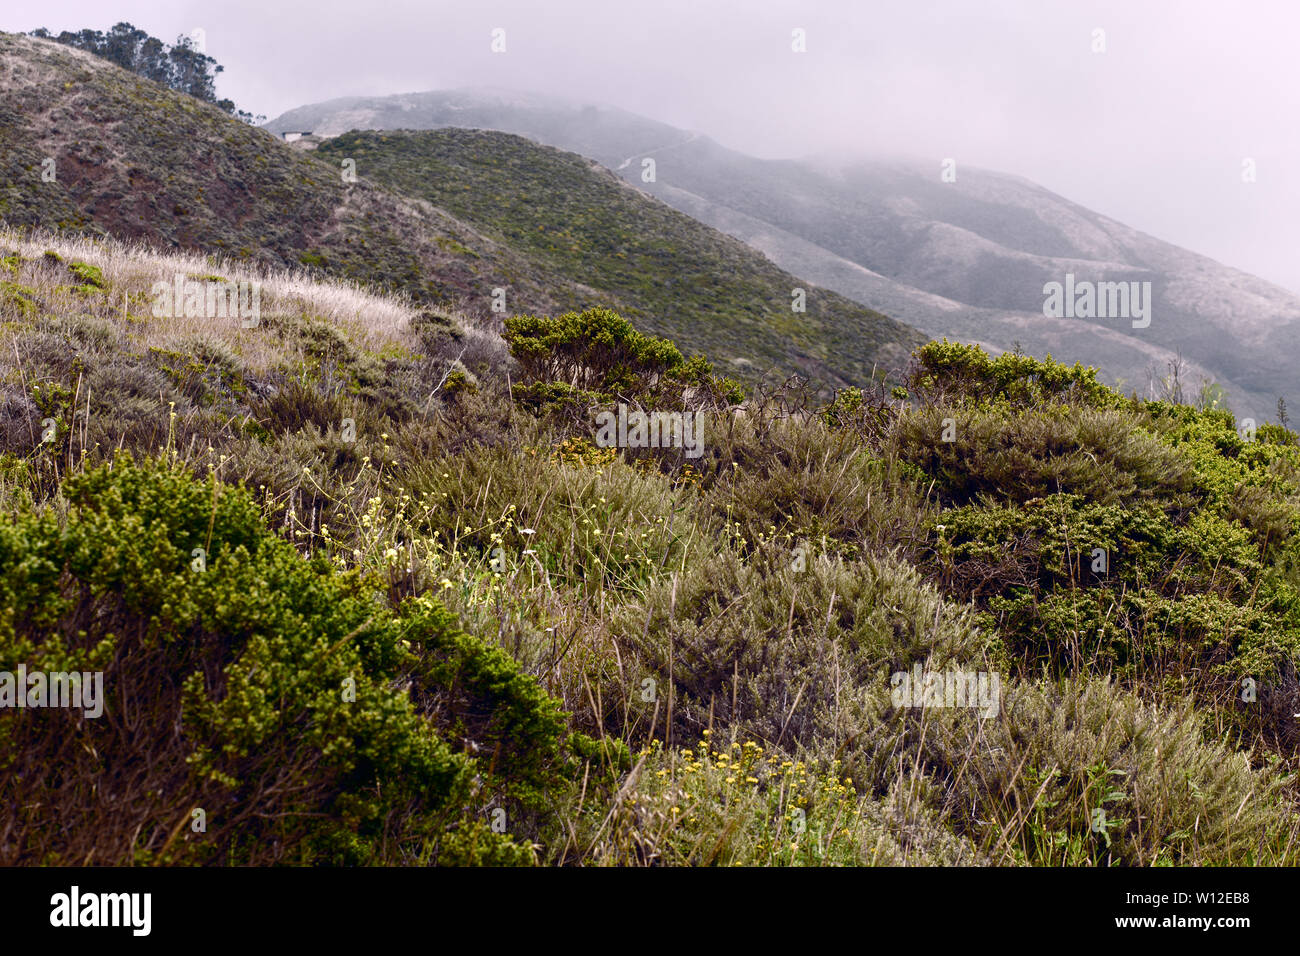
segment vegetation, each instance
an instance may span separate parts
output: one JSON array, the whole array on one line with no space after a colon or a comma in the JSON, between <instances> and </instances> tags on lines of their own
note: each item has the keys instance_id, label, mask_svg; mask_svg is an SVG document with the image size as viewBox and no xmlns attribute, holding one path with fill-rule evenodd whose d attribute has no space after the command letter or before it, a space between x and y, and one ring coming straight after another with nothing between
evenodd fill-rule
<instances>
[{"instance_id":1,"label":"vegetation","mask_svg":"<svg viewBox=\"0 0 1300 956\"><path fill-rule=\"evenodd\" d=\"M223 67L204 53L191 37L179 37L174 45L169 45L126 22L118 22L107 33L86 29L75 32L63 31L56 35L43 28L32 31L32 36L50 40L95 54L125 69L170 88L216 106L223 111L247 122L265 120L237 109L232 100L224 99L218 100L215 93L215 76L224 71Z\"/></svg>"},{"instance_id":2,"label":"vegetation","mask_svg":"<svg viewBox=\"0 0 1300 956\"><path fill-rule=\"evenodd\" d=\"M1293 865L1300 862L1300 442L1279 402L1277 423L1237 422L1211 387L1193 404L1142 400L1101 385L1094 369L919 337L881 316L810 288L806 314L790 310L795 278L573 157L498 133L350 134L309 153L288 149L217 109L60 44L0 35L0 164L0 486L0 864ZM154 309L158 283L256 283L258 319ZM7 704L20 670L103 675L102 710ZM658 416L655 437L610 444L608 421L631 411ZM79 116L102 123L95 135L68 136Z\"/></svg>"},{"instance_id":3,"label":"vegetation","mask_svg":"<svg viewBox=\"0 0 1300 956\"><path fill-rule=\"evenodd\" d=\"M509 134L478 130L444 129L419 132L353 132L325 141L316 154L334 159L353 158L367 177L398 192L424 199L519 253L534 271L563 276L575 283L557 296L551 313L608 305L642 328L731 366L737 376L753 380L759 370L799 371L830 386L867 381L905 366L907 351L922 340L914 332L887 317L787 274L750 248L633 189L588 160ZM805 289L803 312L793 309L795 288Z\"/></svg>"},{"instance_id":4,"label":"vegetation","mask_svg":"<svg viewBox=\"0 0 1300 956\"><path fill-rule=\"evenodd\" d=\"M491 808L536 804L565 774L564 728L554 704L503 652L462 633L436 603L417 599L392 610L376 610L373 583L360 574L336 574L324 560L307 560L269 530L248 491L196 479L162 459L138 467L125 457L69 478L60 489L61 520L28 512L0 525L0 565L5 566L2 669L99 672L130 701L130 719L110 703L108 719L83 718L75 712L5 719L0 789L12 803L3 862L76 863L92 859L139 863L299 863L532 862L530 849L490 830ZM453 750L449 740L466 741L506 759L486 762Z\"/></svg>"},{"instance_id":5,"label":"vegetation","mask_svg":"<svg viewBox=\"0 0 1300 956\"><path fill-rule=\"evenodd\" d=\"M706 354L732 377L753 382L768 371L809 374L827 389L901 368L919 333L834 294L808 288L806 313L792 312L792 290L807 284L776 268L762 254L633 190L578 157L498 134L340 137L313 151L296 150L202 101L68 46L22 35L0 34L0 219L15 227L121 239L202 254L201 275L232 262L242 269L306 272L311 277L341 279L394 293L436 313L459 312L497 333L508 316L614 308L649 333L668 336L690 351ZM103 42L131 46L131 35L114 33ZM562 246L546 229L561 229L568 237Z\"/></svg>"},{"instance_id":6,"label":"vegetation","mask_svg":"<svg viewBox=\"0 0 1300 956\"><path fill-rule=\"evenodd\" d=\"M728 396L708 365L607 310L510 317L502 339L458 315L287 275L264 275L262 323L153 318L147 292L160 274L203 274L203 260L163 259L112 245L0 235L6 292L0 406L0 666L104 672L104 716L50 708L0 711L0 797L8 811L3 862L720 865L1240 865L1297 863L1297 668L1300 646L1300 440L1281 423L1240 431L1228 411L1129 398L1097 384L1093 370L938 341L919 348L899 384L865 383L822 402L799 380ZM594 415L626 400L699 417L705 449L598 447ZM973 707L899 704L896 676L916 670L996 676L999 694ZM569 400L536 402L544 385Z\"/></svg>"}]
</instances>

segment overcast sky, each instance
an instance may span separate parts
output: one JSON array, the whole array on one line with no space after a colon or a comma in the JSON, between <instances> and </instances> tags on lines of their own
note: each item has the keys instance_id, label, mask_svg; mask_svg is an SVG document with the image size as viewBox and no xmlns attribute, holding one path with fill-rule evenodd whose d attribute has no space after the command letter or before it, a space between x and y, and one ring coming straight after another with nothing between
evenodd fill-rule
<instances>
[{"instance_id":1,"label":"overcast sky","mask_svg":"<svg viewBox=\"0 0 1300 956\"><path fill-rule=\"evenodd\" d=\"M4 0L0 23L3 30L106 28L123 19L169 42L197 27L205 30L207 51L226 67L217 89L245 109L272 117L295 106L344 95L397 93L476 85L505 86L606 103L704 133L732 148L767 157L795 157L829 151L906 153L1016 173L1121 222L1300 291L1300 3L1290 0L891 0L657 0L641 3L600 0L232 0ZM791 52L792 29L806 30L807 53ZM491 31L505 29L506 54L491 53ZM1255 162L1257 182L1242 182L1243 159ZM1092 52L1096 29L1104 30L1105 53Z\"/></svg>"}]
</instances>

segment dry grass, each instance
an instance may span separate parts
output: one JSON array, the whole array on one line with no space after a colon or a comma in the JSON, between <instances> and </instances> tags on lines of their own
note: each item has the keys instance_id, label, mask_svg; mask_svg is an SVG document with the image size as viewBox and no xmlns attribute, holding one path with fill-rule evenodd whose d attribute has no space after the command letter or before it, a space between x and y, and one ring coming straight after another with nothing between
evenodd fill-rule
<instances>
[{"instance_id":1,"label":"dry grass","mask_svg":"<svg viewBox=\"0 0 1300 956\"><path fill-rule=\"evenodd\" d=\"M0 248L15 251L25 258L36 258L51 250L67 261L80 261L101 269L112 300L96 310L105 318L112 318L115 308L124 325L129 317L132 338L142 346L169 347L194 335L214 336L243 346L250 368L265 372L271 355L256 343L267 338L256 329L243 329L237 320L180 317L156 319L149 313L154 282L174 282L176 276L220 278L225 281L255 283L260 286L262 320L311 316L339 328L358 346L374 351L405 344L405 331L418 310L405 297L376 293L359 285L340 280L321 280L301 270L260 270L241 263L187 252L159 252L143 245L107 240L71 238L39 233L28 234L0 227ZM37 293L57 301L67 296L58 289L67 279L49 271L38 274L31 284Z\"/></svg>"}]
</instances>

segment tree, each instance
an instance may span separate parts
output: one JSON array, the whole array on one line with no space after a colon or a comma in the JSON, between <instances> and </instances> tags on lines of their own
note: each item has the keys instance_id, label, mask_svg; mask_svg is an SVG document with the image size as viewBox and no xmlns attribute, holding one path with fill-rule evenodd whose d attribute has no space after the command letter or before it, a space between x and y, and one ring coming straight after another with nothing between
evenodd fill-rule
<instances>
[{"instance_id":1,"label":"tree","mask_svg":"<svg viewBox=\"0 0 1300 956\"><path fill-rule=\"evenodd\" d=\"M92 53L136 74L211 104L244 122L255 123L266 119L241 110L229 99L217 99L215 91L215 77L225 69L211 57L197 50L190 38L182 36L171 46L126 22L118 22L106 33L85 29L75 32L65 31L55 36L43 27L31 32L32 36L53 41Z\"/></svg>"}]
</instances>

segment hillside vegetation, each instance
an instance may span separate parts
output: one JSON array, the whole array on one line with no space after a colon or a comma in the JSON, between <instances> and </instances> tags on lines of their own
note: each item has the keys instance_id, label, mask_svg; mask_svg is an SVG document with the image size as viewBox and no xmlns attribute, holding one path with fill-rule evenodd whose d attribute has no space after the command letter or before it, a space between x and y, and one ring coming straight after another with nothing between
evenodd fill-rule
<instances>
[{"instance_id":1,"label":"hillside vegetation","mask_svg":"<svg viewBox=\"0 0 1300 956\"><path fill-rule=\"evenodd\" d=\"M62 31L56 35L43 28L32 31L31 35L90 52L123 68L207 103L212 103L227 113L247 122L253 122L255 117L240 109L229 99L218 100L215 91L215 79L225 69L202 50L202 30L196 31L197 36L179 37L173 46L125 22L118 22L107 32L85 29L76 32Z\"/></svg>"},{"instance_id":2,"label":"hillside vegetation","mask_svg":"<svg viewBox=\"0 0 1300 956\"><path fill-rule=\"evenodd\" d=\"M621 182L609 171L574 154L540 146L522 137L488 131L451 129L430 132L350 133L325 141L316 154L339 161L351 156L365 175L399 193L423 198L529 258L541 272L566 276L579 284L575 296L557 296L562 311L611 304L646 330L672 338L682 346L744 370L780 368L791 355L803 374L836 384L864 381L904 367L907 349L922 341L914 332L887 317L794 278L739 241L724 236ZM795 289L805 290L797 312L793 306Z\"/></svg>"},{"instance_id":3,"label":"hillside vegetation","mask_svg":"<svg viewBox=\"0 0 1300 956\"><path fill-rule=\"evenodd\" d=\"M354 143L357 155L331 144L316 153L295 150L213 106L170 89L87 53L38 38L0 33L0 218L12 226L52 229L144 242L154 247L191 251L261 269L297 269L400 294L421 305L459 312L498 326L504 315L603 306L621 307L650 330L672 333L688 351L707 351L739 378L802 372L828 387L897 371L921 336L909 327L780 271L759 253L633 190L581 159L507 136L404 138ZM536 227L539 223L568 237L560 254ZM807 288L807 313L792 312L792 291ZM503 290L505 314L493 310L495 290ZM437 178L456 185L453 191L429 185ZM46 161L52 159L55 178L45 179ZM569 247L576 241L587 244L580 254Z\"/></svg>"},{"instance_id":4,"label":"hillside vegetation","mask_svg":"<svg viewBox=\"0 0 1300 956\"><path fill-rule=\"evenodd\" d=\"M703 132L693 132L599 102L606 92L597 88L574 101L518 90L472 87L379 96L348 97L295 107L266 125L269 130L312 130L325 137L359 129L384 131L468 127L514 133L595 160L638 189L758 249L777 266L922 331L928 337L980 342L994 351L1025 351L1098 367L1103 381L1153 397L1171 360L1181 364L1183 381L1195 391L1203 380L1221 388L1238 414L1263 419L1293 386L1299 356L1300 295L1119 223L1019 176L958 163L952 181L945 180L946 160L928 154L910 159L888 156L899 144L863 140L875 158L825 155L796 159L762 159L728 148ZM1044 283L1063 281L1066 274L1093 281L1152 281L1151 325L1137 330L1127 318L1049 318L1043 314ZM646 158L657 163L654 182L641 179Z\"/></svg>"},{"instance_id":5,"label":"hillside vegetation","mask_svg":"<svg viewBox=\"0 0 1300 956\"><path fill-rule=\"evenodd\" d=\"M741 396L711 367L604 309L576 315L512 315L501 336L462 316L284 273L264 274L116 246L8 232L0 242L0 568L0 665L104 671L107 703L101 719L62 709L0 713L0 863L1239 865L1300 863L1295 797L1300 611L1300 444L1283 425L1242 429L1226 412L1130 399L1099 384L1092 369L938 342L918 348L901 385L846 390L823 402L795 382ZM263 281L261 320L156 318L148 306L154 281L215 275ZM697 415L703 450L599 446L595 414L622 403ZM894 676L917 668L994 675L1001 691L994 707L899 706Z\"/></svg>"},{"instance_id":6,"label":"hillside vegetation","mask_svg":"<svg viewBox=\"0 0 1300 956\"><path fill-rule=\"evenodd\" d=\"M0 34L0 84L5 92L0 119L0 215L10 226L54 229L140 241L156 247L202 252L264 268L313 268L320 274L356 280L446 307L463 304L486 313L491 288L506 284L522 306L547 309L552 301L509 251L486 242L435 209L417 208L361 179L345 184L340 170L279 144L266 133L228 116L221 109L131 73L90 54L31 37ZM54 160L54 181L44 177L46 159Z\"/></svg>"}]
</instances>

